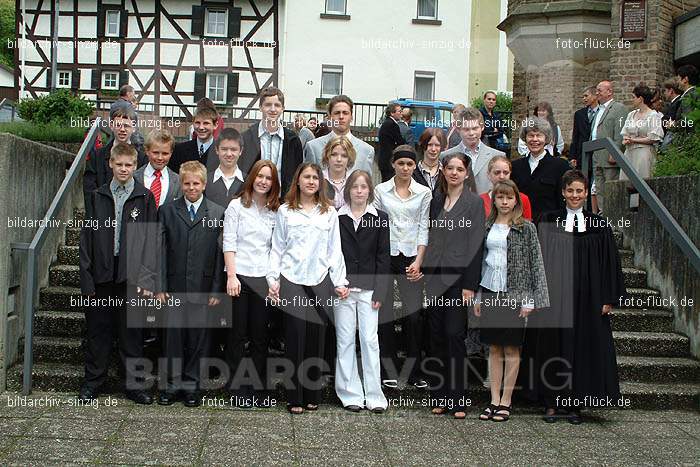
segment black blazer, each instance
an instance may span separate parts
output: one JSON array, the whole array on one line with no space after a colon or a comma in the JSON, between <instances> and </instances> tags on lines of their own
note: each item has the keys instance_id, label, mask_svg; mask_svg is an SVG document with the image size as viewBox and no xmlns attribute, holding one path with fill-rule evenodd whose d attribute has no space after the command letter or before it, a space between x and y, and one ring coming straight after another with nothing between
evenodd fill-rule
<instances>
[{"instance_id":1,"label":"black blazer","mask_svg":"<svg viewBox=\"0 0 700 467\"><path fill-rule=\"evenodd\" d=\"M673 102L669 102L664 106L662 119L664 131L668 131L669 126L669 120L677 120L682 99L678 96Z\"/></svg>"},{"instance_id":2,"label":"black blazer","mask_svg":"<svg viewBox=\"0 0 700 467\"><path fill-rule=\"evenodd\" d=\"M205 197L196 214L195 220L191 222L184 196L163 206L159 212L161 261L159 291L177 294L187 294L183 297L190 303L206 304L210 296L224 292L224 263L222 247L224 208L213 203Z\"/></svg>"},{"instance_id":3,"label":"black blazer","mask_svg":"<svg viewBox=\"0 0 700 467\"><path fill-rule=\"evenodd\" d=\"M577 168L581 168L582 147L584 142L590 140L591 134L591 123L588 119L588 107L585 107L578 110L574 113L574 123L572 137L569 154L569 159L577 161Z\"/></svg>"},{"instance_id":4,"label":"black blazer","mask_svg":"<svg viewBox=\"0 0 700 467\"><path fill-rule=\"evenodd\" d=\"M542 213L563 208L565 204L562 194L562 175L571 168L565 160L553 157L548 153L540 162L535 170L531 175L529 163L529 155L513 161L511 178L516 184L521 192L527 195L531 201L533 221L537 224Z\"/></svg>"},{"instance_id":5,"label":"black blazer","mask_svg":"<svg viewBox=\"0 0 700 467\"><path fill-rule=\"evenodd\" d=\"M86 209L88 209L88 204L91 198L90 193L105 184L111 182L113 176L113 172L109 165L110 152L114 144L114 139L113 139L102 147L97 150L93 148L90 152L89 157L86 161L83 178L83 187ZM134 145L137 151L137 169L145 165L148 161L147 157L142 146Z\"/></svg>"},{"instance_id":6,"label":"black blazer","mask_svg":"<svg viewBox=\"0 0 700 467\"><path fill-rule=\"evenodd\" d=\"M237 178L236 177L228 190L222 178L220 178L215 182L213 182L214 171L210 171L207 176L207 183L205 193L206 198L209 200L225 209L233 198L241 192L244 183ZM244 172L243 177L245 181L246 175Z\"/></svg>"},{"instance_id":7,"label":"black blazer","mask_svg":"<svg viewBox=\"0 0 700 467\"><path fill-rule=\"evenodd\" d=\"M469 190L466 185L460 197L449 212L444 212L445 194L436 189L430 205L430 224L429 239L425 257L422 266L423 271L427 278L426 282L430 295L440 296L451 286L476 291L480 284L485 226L485 214L482 200L479 196Z\"/></svg>"},{"instance_id":8,"label":"black blazer","mask_svg":"<svg viewBox=\"0 0 700 467\"><path fill-rule=\"evenodd\" d=\"M80 275L81 293L90 295L95 293L95 284L102 284L112 282L121 283L127 281L132 285L136 285L151 291L156 287L156 261L157 211L152 193L136 181L133 190L124 205L120 229L120 251L116 277L114 269L114 201L109 184L105 184L90 194L90 203L86 210L86 222L81 231L80 240Z\"/></svg>"},{"instance_id":9,"label":"black blazer","mask_svg":"<svg viewBox=\"0 0 700 467\"><path fill-rule=\"evenodd\" d=\"M402 137L400 127L392 117L386 117L378 131L379 156L378 163L381 171L392 171L391 163L393 150L398 146L406 143L405 139Z\"/></svg>"},{"instance_id":10,"label":"black blazer","mask_svg":"<svg viewBox=\"0 0 700 467\"><path fill-rule=\"evenodd\" d=\"M198 141L195 137L195 139L176 144L173 149L173 153L167 166L176 173L179 173L180 166L184 163L190 161L200 161L207 169L207 173L212 172L219 166L219 160L215 150L215 142L211 144L201 159L199 155Z\"/></svg>"},{"instance_id":11,"label":"black blazer","mask_svg":"<svg viewBox=\"0 0 700 467\"><path fill-rule=\"evenodd\" d=\"M293 131L287 128L283 128L284 136L282 147L282 160L281 191L280 195L283 199L290 187L296 170L303 162L303 151L301 142L297 134ZM258 135L259 121L249 127L242 135L243 147L243 152L238 162L238 167L246 174L250 173L253 166L261 157L260 142Z\"/></svg>"},{"instance_id":12,"label":"black blazer","mask_svg":"<svg viewBox=\"0 0 700 467\"><path fill-rule=\"evenodd\" d=\"M367 290L373 290L372 300L382 302L386 299L390 277L390 236L388 215L383 211L377 210L378 217L368 213L363 216L357 231L355 231L352 218L347 215L339 215L339 221L342 250L345 261L349 287L356 287Z\"/></svg>"}]
</instances>

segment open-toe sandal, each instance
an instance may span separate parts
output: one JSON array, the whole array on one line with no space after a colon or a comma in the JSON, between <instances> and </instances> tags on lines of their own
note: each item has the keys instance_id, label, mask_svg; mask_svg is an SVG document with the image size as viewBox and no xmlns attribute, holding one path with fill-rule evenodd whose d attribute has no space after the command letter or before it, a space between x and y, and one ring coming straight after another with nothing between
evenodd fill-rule
<instances>
[{"instance_id":1,"label":"open-toe sandal","mask_svg":"<svg viewBox=\"0 0 700 467\"><path fill-rule=\"evenodd\" d=\"M510 406L499 405L496 410L493 414L491 420L495 422L504 422L509 420L511 410ZM506 413L500 413L504 411Z\"/></svg>"},{"instance_id":2,"label":"open-toe sandal","mask_svg":"<svg viewBox=\"0 0 700 467\"><path fill-rule=\"evenodd\" d=\"M497 410L498 406L491 404L485 408L483 412L479 415L479 419L483 421L486 421L491 420L495 411Z\"/></svg>"},{"instance_id":3,"label":"open-toe sandal","mask_svg":"<svg viewBox=\"0 0 700 467\"><path fill-rule=\"evenodd\" d=\"M293 406L289 405L288 404L287 409L290 414L297 415L301 414L304 412L304 408L300 406Z\"/></svg>"}]
</instances>

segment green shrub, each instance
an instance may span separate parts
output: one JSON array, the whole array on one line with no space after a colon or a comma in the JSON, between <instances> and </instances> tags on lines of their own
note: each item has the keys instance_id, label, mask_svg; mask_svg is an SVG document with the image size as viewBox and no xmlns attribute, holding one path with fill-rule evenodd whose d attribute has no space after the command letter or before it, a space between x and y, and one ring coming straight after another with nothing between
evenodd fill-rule
<instances>
[{"instance_id":1,"label":"green shrub","mask_svg":"<svg viewBox=\"0 0 700 467\"><path fill-rule=\"evenodd\" d=\"M15 26L16 22L15 15L15 2L11 0L0 0L0 63L1 63L14 69L14 50L9 45L16 41Z\"/></svg>"},{"instance_id":2,"label":"green shrub","mask_svg":"<svg viewBox=\"0 0 700 467\"><path fill-rule=\"evenodd\" d=\"M53 124L61 126L72 126L73 121L84 121L90 117L94 110L94 105L81 96L73 95L69 89L59 89L47 95L43 95L35 99L25 99L21 100L18 106L19 115L23 119L36 124Z\"/></svg>"},{"instance_id":3,"label":"green shrub","mask_svg":"<svg viewBox=\"0 0 700 467\"><path fill-rule=\"evenodd\" d=\"M673 143L666 149L660 153L655 167L654 176L670 176L681 175L700 174L700 132L696 132L685 135L678 133L674 135Z\"/></svg>"},{"instance_id":4,"label":"green shrub","mask_svg":"<svg viewBox=\"0 0 700 467\"><path fill-rule=\"evenodd\" d=\"M84 141L85 129L67 126L62 126L54 124L47 124L41 125L28 122L12 122L10 123L0 123L0 132L6 132L30 140L43 142L47 141L67 143L78 143Z\"/></svg>"},{"instance_id":5,"label":"green shrub","mask_svg":"<svg viewBox=\"0 0 700 467\"><path fill-rule=\"evenodd\" d=\"M512 97L509 93L498 92L497 97L495 111L508 113L512 112ZM479 109L483 104L483 95L474 98L471 102L472 107Z\"/></svg>"}]
</instances>

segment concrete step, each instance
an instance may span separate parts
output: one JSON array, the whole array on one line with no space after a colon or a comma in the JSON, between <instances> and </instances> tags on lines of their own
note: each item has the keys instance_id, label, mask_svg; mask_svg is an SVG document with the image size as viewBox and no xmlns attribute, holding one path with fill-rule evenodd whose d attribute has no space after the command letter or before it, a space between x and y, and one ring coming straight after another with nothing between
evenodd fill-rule
<instances>
[{"instance_id":1,"label":"concrete step","mask_svg":"<svg viewBox=\"0 0 700 467\"><path fill-rule=\"evenodd\" d=\"M671 333L641 332L629 332L617 331L613 333L617 354L623 356L666 357L687 357L689 354L689 339L685 336L679 334Z\"/></svg>"},{"instance_id":2,"label":"concrete step","mask_svg":"<svg viewBox=\"0 0 700 467\"><path fill-rule=\"evenodd\" d=\"M669 409L682 410L686 409L693 410L697 410L700 406L700 384L688 383L669 383L665 384L634 382L621 382L620 385L621 392L625 398L630 399L630 408L636 410L656 410Z\"/></svg>"},{"instance_id":3,"label":"concrete step","mask_svg":"<svg viewBox=\"0 0 700 467\"><path fill-rule=\"evenodd\" d=\"M611 315L611 322L613 331L644 332L673 332L673 312L666 310L652 310L630 309L614 309Z\"/></svg>"},{"instance_id":4,"label":"concrete step","mask_svg":"<svg viewBox=\"0 0 700 467\"><path fill-rule=\"evenodd\" d=\"M33 390L38 391L48 391L72 393L77 393L79 390L84 378L84 369L83 365L59 363L46 363L42 362L33 364L32 375L32 382ZM23 368L21 364L13 366L8 373L7 385L9 390L14 391L18 391L22 390ZM103 389L105 393L116 392L120 390L119 380L117 374L116 369L110 369L109 375Z\"/></svg>"},{"instance_id":5,"label":"concrete step","mask_svg":"<svg viewBox=\"0 0 700 467\"><path fill-rule=\"evenodd\" d=\"M659 291L657 290L644 287L627 287L626 292L627 296L620 303L614 304L615 307L624 308L647 309L667 309L671 304L669 297L662 297Z\"/></svg>"},{"instance_id":6,"label":"concrete step","mask_svg":"<svg viewBox=\"0 0 700 467\"><path fill-rule=\"evenodd\" d=\"M640 269L634 268L623 267L622 269L624 280L626 287L643 288L647 286L647 275L646 271Z\"/></svg>"},{"instance_id":7,"label":"concrete step","mask_svg":"<svg viewBox=\"0 0 700 467\"><path fill-rule=\"evenodd\" d=\"M40 308L46 310L71 311L82 311L74 306L71 306L71 297L76 298L80 296L80 289L76 287L56 286L51 286L40 290Z\"/></svg>"},{"instance_id":8,"label":"concrete step","mask_svg":"<svg viewBox=\"0 0 700 467\"><path fill-rule=\"evenodd\" d=\"M85 211L84 209L74 208L73 213L73 219L76 220L83 220L85 216Z\"/></svg>"},{"instance_id":9,"label":"concrete step","mask_svg":"<svg viewBox=\"0 0 700 467\"><path fill-rule=\"evenodd\" d=\"M634 268L634 251L625 249L620 249L619 254L621 259L622 267L625 268Z\"/></svg>"},{"instance_id":10,"label":"concrete step","mask_svg":"<svg viewBox=\"0 0 700 467\"><path fill-rule=\"evenodd\" d=\"M33 342L34 362L44 362L67 363L81 365L84 361L84 352L81 339L76 337L35 336Z\"/></svg>"},{"instance_id":11,"label":"concrete step","mask_svg":"<svg viewBox=\"0 0 700 467\"><path fill-rule=\"evenodd\" d=\"M688 358L650 357L618 356L617 361L620 380L626 381L660 383L700 383L700 363L696 360Z\"/></svg>"},{"instance_id":12,"label":"concrete step","mask_svg":"<svg viewBox=\"0 0 700 467\"><path fill-rule=\"evenodd\" d=\"M81 338L85 333L85 317L83 313L77 312L40 310L35 313L35 322L34 326L35 332L35 336L56 337L68 337Z\"/></svg>"},{"instance_id":13,"label":"concrete step","mask_svg":"<svg viewBox=\"0 0 700 467\"><path fill-rule=\"evenodd\" d=\"M61 264L51 265L49 272L49 284L52 286L80 287L80 268L76 265Z\"/></svg>"},{"instance_id":14,"label":"concrete step","mask_svg":"<svg viewBox=\"0 0 700 467\"><path fill-rule=\"evenodd\" d=\"M80 228L66 228L66 238L65 242L66 246L79 246L80 232Z\"/></svg>"},{"instance_id":15,"label":"concrete step","mask_svg":"<svg viewBox=\"0 0 700 467\"><path fill-rule=\"evenodd\" d=\"M72 265L79 266L79 246L60 246L58 250L58 264Z\"/></svg>"}]
</instances>

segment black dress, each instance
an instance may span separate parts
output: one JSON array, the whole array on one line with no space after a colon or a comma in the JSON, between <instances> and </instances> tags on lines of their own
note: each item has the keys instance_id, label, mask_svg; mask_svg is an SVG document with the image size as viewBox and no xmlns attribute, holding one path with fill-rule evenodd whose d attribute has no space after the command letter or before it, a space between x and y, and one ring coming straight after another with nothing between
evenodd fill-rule
<instances>
[{"instance_id":1,"label":"black dress","mask_svg":"<svg viewBox=\"0 0 700 467\"><path fill-rule=\"evenodd\" d=\"M602 315L601 310L604 304L617 305L626 292L621 264L611 229L603 218L586 211L583 212L586 225L586 232L565 232L564 227L567 213L565 209L544 214L538 227L550 296L550 308L536 312L529 318L523 353L521 381L527 397L543 402L546 407L556 407L556 396L579 398L580 408L591 403L584 396L599 398L610 397L616 401L620 395L615 349L609 315Z\"/></svg>"}]
</instances>

